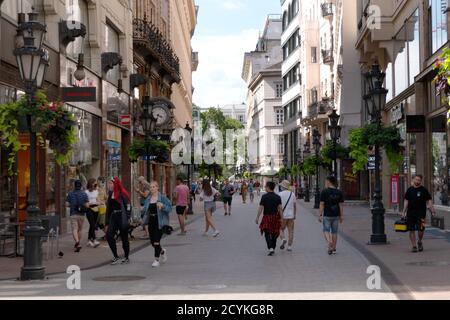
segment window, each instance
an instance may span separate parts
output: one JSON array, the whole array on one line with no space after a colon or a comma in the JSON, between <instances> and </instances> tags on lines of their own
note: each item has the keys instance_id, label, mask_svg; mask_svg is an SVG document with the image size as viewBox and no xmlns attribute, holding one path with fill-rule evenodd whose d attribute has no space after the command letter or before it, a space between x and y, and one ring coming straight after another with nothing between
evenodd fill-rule
<instances>
[{"instance_id":1,"label":"window","mask_svg":"<svg viewBox=\"0 0 450 320\"><path fill-rule=\"evenodd\" d=\"M278 149L277 147L278 154L284 154L285 152L285 140L283 135L279 135L278 138Z\"/></svg>"},{"instance_id":2,"label":"window","mask_svg":"<svg viewBox=\"0 0 450 320\"><path fill-rule=\"evenodd\" d=\"M71 42L67 47L67 56L73 59L78 61L78 56L80 53L84 53L84 65L91 68L91 52L89 44L89 15L88 6L86 0L71 0L66 2L68 16L68 20L72 20L80 22L86 26L86 34L85 38L81 37L77 37L75 41Z\"/></svg>"},{"instance_id":3,"label":"window","mask_svg":"<svg viewBox=\"0 0 450 320\"><path fill-rule=\"evenodd\" d=\"M283 13L283 19L282 26L282 30L285 31L289 25L298 13L299 11L299 7L298 0L293 0L293 2L288 5L288 10Z\"/></svg>"},{"instance_id":4,"label":"window","mask_svg":"<svg viewBox=\"0 0 450 320\"><path fill-rule=\"evenodd\" d=\"M120 53L119 40L119 34L113 26L109 23L107 23L105 27L105 47L107 52L113 52ZM116 83L119 78L120 74L119 66L118 65L108 72L107 76L107 80L111 82Z\"/></svg>"},{"instance_id":5,"label":"window","mask_svg":"<svg viewBox=\"0 0 450 320\"><path fill-rule=\"evenodd\" d=\"M300 65L299 63L296 65L289 71L287 73L283 78L284 91L285 90L286 90L293 86L295 83L300 82L301 85Z\"/></svg>"},{"instance_id":6,"label":"window","mask_svg":"<svg viewBox=\"0 0 450 320\"><path fill-rule=\"evenodd\" d=\"M430 55L437 51L440 47L446 43L448 38L447 31L447 15L446 13L447 5L446 1L440 0L430 0L430 6L428 10L429 20L429 30L430 46L431 50Z\"/></svg>"},{"instance_id":7,"label":"window","mask_svg":"<svg viewBox=\"0 0 450 320\"><path fill-rule=\"evenodd\" d=\"M300 111L300 98L296 98L298 99L295 99L289 103L284 107L284 117L283 122L290 119L295 118L296 118Z\"/></svg>"},{"instance_id":8,"label":"window","mask_svg":"<svg viewBox=\"0 0 450 320\"><path fill-rule=\"evenodd\" d=\"M389 96L390 99L399 94L413 84L415 76L420 72L420 54L419 13L418 8L413 15L406 20L403 26L394 38L395 42L394 47L394 58L393 65L388 65L386 72L387 76L386 81L386 85L391 85ZM390 70L391 66L394 70ZM392 82L395 85L392 87Z\"/></svg>"},{"instance_id":9,"label":"window","mask_svg":"<svg viewBox=\"0 0 450 320\"><path fill-rule=\"evenodd\" d=\"M300 43L300 38L299 29L297 29L287 41L283 47L283 60L286 60L289 55L290 55L299 47Z\"/></svg>"},{"instance_id":10,"label":"window","mask_svg":"<svg viewBox=\"0 0 450 320\"><path fill-rule=\"evenodd\" d=\"M238 115L238 121L242 123L246 122L244 120L244 115Z\"/></svg>"},{"instance_id":11,"label":"window","mask_svg":"<svg viewBox=\"0 0 450 320\"><path fill-rule=\"evenodd\" d=\"M32 6L34 5L34 1L32 0L25 0L21 1L15 0L5 0L0 7L1 10L0 10L2 14L5 14L16 21L17 21L17 17L19 12L23 12L27 13L32 11Z\"/></svg>"},{"instance_id":12,"label":"window","mask_svg":"<svg viewBox=\"0 0 450 320\"><path fill-rule=\"evenodd\" d=\"M311 47L311 62L313 63L317 63L317 47Z\"/></svg>"},{"instance_id":13,"label":"window","mask_svg":"<svg viewBox=\"0 0 450 320\"><path fill-rule=\"evenodd\" d=\"M318 100L318 92L316 88L313 88L311 91L311 103L316 103Z\"/></svg>"},{"instance_id":14,"label":"window","mask_svg":"<svg viewBox=\"0 0 450 320\"><path fill-rule=\"evenodd\" d=\"M284 112L282 108L277 108L275 109L276 125L283 125L284 123Z\"/></svg>"},{"instance_id":15,"label":"window","mask_svg":"<svg viewBox=\"0 0 450 320\"><path fill-rule=\"evenodd\" d=\"M283 89L283 84L281 83L277 83L276 86L276 98L280 98L282 97Z\"/></svg>"}]
</instances>

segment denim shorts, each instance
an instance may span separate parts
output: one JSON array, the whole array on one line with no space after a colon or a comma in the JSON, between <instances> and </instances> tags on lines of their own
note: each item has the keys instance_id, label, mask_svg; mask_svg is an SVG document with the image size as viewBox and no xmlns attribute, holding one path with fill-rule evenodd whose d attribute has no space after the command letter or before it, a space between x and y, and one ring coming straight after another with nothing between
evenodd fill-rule
<instances>
[{"instance_id":1,"label":"denim shorts","mask_svg":"<svg viewBox=\"0 0 450 320\"><path fill-rule=\"evenodd\" d=\"M215 201L205 201L204 204L204 210L207 211L211 210L211 212L215 212L216 208L216 204Z\"/></svg>"},{"instance_id":2,"label":"denim shorts","mask_svg":"<svg viewBox=\"0 0 450 320\"><path fill-rule=\"evenodd\" d=\"M332 234L336 234L338 233L339 217L324 217L323 220L323 232L327 232Z\"/></svg>"}]
</instances>

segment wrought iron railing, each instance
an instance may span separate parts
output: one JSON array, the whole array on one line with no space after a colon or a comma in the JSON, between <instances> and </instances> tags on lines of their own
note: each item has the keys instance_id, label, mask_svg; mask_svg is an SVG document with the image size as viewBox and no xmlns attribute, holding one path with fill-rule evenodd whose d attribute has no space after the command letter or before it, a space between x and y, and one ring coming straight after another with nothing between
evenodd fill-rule
<instances>
[{"instance_id":1,"label":"wrought iron railing","mask_svg":"<svg viewBox=\"0 0 450 320\"><path fill-rule=\"evenodd\" d=\"M327 64L332 63L334 62L333 51L334 50L329 49L327 50L322 50L322 56L323 62Z\"/></svg>"},{"instance_id":2,"label":"wrought iron railing","mask_svg":"<svg viewBox=\"0 0 450 320\"><path fill-rule=\"evenodd\" d=\"M162 63L166 65L179 77L180 75L180 68L179 59L176 55L172 49L171 45L165 40L162 34L154 24L146 20L138 19L133 19L133 36L134 40L142 41L152 52L152 54L160 58Z\"/></svg>"}]
</instances>

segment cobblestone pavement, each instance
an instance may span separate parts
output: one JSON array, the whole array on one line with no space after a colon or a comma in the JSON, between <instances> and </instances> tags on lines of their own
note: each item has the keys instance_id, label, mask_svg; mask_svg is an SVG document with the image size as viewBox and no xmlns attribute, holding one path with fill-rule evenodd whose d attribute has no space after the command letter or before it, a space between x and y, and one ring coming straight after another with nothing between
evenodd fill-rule
<instances>
[{"instance_id":1,"label":"cobblestone pavement","mask_svg":"<svg viewBox=\"0 0 450 320\"><path fill-rule=\"evenodd\" d=\"M328 256L320 225L315 216L307 209L301 210L296 222L296 234L293 252L286 252L278 249L274 257L268 257L264 240L255 221L257 204L242 204L239 198L235 196L232 216L224 216L222 207L218 209L214 216L217 226L221 233L217 238L202 236L204 221L201 213L197 212L188 228L188 235L182 236L172 235L162 240L163 246L167 249L168 261L159 268L151 268L153 249L148 247L130 255L131 263L127 265L105 266L81 272L81 290L69 290L66 286L67 273L50 276L48 280L39 282L0 281L0 298L19 298L47 297L57 299L67 297L73 299L100 298L105 299L394 299L398 298L383 281L381 290L368 290L367 285L367 267L372 264L356 249L345 240L339 239L337 255Z\"/></svg>"}]
</instances>

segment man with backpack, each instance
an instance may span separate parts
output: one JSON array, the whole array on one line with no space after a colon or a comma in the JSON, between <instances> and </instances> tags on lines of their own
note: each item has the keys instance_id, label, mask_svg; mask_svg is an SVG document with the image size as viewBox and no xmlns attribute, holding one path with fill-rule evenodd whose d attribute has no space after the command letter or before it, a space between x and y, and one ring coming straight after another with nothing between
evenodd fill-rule
<instances>
[{"instance_id":1,"label":"man with backpack","mask_svg":"<svg viewBox=\"0 0 450 320\"><path fill-rule=\"evenodd\" d=\"M343 193L337 187L337 179L333 175L326 178L326 188L321 192L320 199L320 212L319 221L323 223L323 232L328 245L328 254L330 255L336 252L337 236L339 223L343 223L343 204L344 200Z\"/></svg>"},{"instance_id":2,"label":"man with backpack","mask_svg":"<svg viewBox=\"0 0 450 320\"><path fill-rule=\"evenodd\" d=\"M66 206L70 208L70 218L73 236L75 243L75 252L79 252L81 249L81 237L83 226L84 220L89 207L89 200L87 194L82 190L82 183L79 179L74 182L74 190L70 192L67 196L66 202Z\"/></svg>"}]
</instances>

